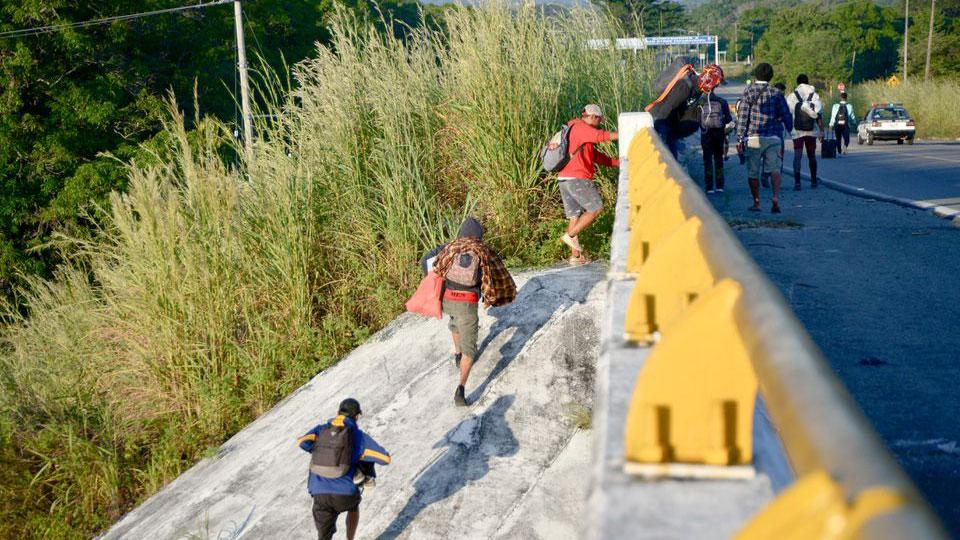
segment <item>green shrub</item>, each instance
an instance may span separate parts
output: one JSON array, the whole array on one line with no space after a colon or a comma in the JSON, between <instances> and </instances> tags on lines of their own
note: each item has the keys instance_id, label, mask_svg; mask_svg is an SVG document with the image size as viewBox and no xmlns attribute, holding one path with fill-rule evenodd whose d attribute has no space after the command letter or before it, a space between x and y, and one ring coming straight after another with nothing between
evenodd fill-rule
<instances>
[{"instance_id":1,"label":"green shrub","mask_svg":"<svg viewBox=\"0 0 960 540\"><path fill-rule=\"evenodd\" d=\"M564 223L554 181L539 177L536 154L543 141L586 102L601 102L613 128L618 110L638 110L648 98L649 58L611 50L593 51L582 47L587 38L621 35L615 22L596 12L576 12L569 23L545 17L531 6L513 10L494 6L446 9L441 31L420 29L394 35L360 25L342 12L333 23L331 45L294 68L295 86L264 73L259 93L275 104L260 117L254 160L232 168L224 157L239 153L225 126L200 118L190 133L174 110L165 132L170 144L149 161L129 165L126 193L115 193L99 234L91 239L65 239L72 257L53 280L32 279L5 310L0 357L0 463L11 466L0 474L0 492L17 494L0 505L0 531L10 536L83 537L103 528L397 315L420 276L415 263L424 250L451 238L465 213L476 213L488 224L490 242L515 265L536 266L563 257L558 237ZM609 212L583 241L602 257L611 221ZM606 171L601 189L610 204L615 190Z\"/></svg>"}]
</instances>

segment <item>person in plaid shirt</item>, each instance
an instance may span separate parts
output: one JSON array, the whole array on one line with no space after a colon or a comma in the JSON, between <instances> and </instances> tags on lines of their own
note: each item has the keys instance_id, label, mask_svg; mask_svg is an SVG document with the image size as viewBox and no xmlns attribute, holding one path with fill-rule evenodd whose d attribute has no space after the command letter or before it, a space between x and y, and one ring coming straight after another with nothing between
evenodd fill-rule
<instances>
[{"instance_id":1,"label":"person in plaid shirt","mask_svg":"<svg viewBox=\"0 0 960 540\"><path fill-rule=\"evenodd\" d=\"M741 98L741 104L737 109L737 137L738 151L746 156L748 171L748 180L754 204L748 210L759 211L759 180L762 173L770 173L772 182L772 213L780 213L779 198L781 179L780 171L782 163L781 146L781 133L792 131L793 125L791 113L782 92L768 83L773 78L773 67L767 63L759 63L754 72L756 80L746 88Z\"/></svg>"},{"instance_id":2,"label":"person in plaid shirt","mask_svg":"<svg viewBox=\"0 0 960 540\"><path fill-rule=\"evenodd\" d=\"M448 325L454 345L454 360L460 372L459 384L455 392L454 401L457 406L466 406L465 386L478 351L478 303L481 299L486 307L497 307L512 303L516 297L516 286L514 280L499 256L483 242L484 228L475 218L467 217L460 228L457 239L450 243L439 246L427 253L421 261L421 268L425 276L431 269L444 280L444 290L442 300L442 311L451 317Z\"/></svg>"}]
</instances>

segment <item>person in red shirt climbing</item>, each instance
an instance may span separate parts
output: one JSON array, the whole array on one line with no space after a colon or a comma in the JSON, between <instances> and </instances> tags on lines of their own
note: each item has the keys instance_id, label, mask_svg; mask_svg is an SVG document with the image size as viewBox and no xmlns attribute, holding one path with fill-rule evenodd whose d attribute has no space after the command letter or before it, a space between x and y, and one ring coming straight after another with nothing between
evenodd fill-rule
<instances>
[{"instance_id":1,"label":"person in red shirt climbing","mask_svg":"<svg viewBox=\"0 0 960 540\"><path fill-rule=\"evenodd\" d=\"M571 249L570 264L579 265L589 262L578 240L579 233L592 223L602 211L603 203L593 180L596 164L611 167L619 167L619 160L608 156L595 149L595 145L602 142L618 140L618 133L598 129L603 120L602 108L595 104L589 104L584 107L581 118L572 120L567 124L571 126L569 137L570 161L558 173L558 181L566 218L570 221L561 241Z\"/></svg>"}]
</instances>

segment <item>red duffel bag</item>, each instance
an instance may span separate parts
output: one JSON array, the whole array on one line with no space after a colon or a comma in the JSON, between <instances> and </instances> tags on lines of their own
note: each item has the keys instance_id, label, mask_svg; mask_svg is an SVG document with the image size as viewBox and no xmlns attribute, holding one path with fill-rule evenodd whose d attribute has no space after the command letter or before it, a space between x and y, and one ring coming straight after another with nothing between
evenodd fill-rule
<instances>
[{"instance_id":1,"label":"red duffel bag","mask_svg":"<svg viewBox=\"0 0 960 540\"><path fill-rule=\"evenodd\" d=\"M422 280L417 290L405 304L407 311L439 319L442 318L442 302L441 298L444 280L431 270Z\"/></svg>"}]
</instances>

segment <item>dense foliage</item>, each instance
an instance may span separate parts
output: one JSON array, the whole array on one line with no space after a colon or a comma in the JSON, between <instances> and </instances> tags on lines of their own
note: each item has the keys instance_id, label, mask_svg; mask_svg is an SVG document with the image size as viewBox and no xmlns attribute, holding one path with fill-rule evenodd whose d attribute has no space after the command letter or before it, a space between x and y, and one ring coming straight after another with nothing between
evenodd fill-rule
<instances>
[{"instance_id":1,"label":"dense foliage","mask_svg":"<svg viewBox=\"0 0 960 540\"><path fill-rule=\"evenodd\" d=\"M11 281L18 273L50 275L61 253L49 245L55 231L66 229L71 235L86 235L109 202L108 193L125 187L126 175L119 161L150 154L140 146L160 132L167 93L171 89L189 118L208 114L232 123L237 118L235 30L231 4L209 8L28 37L0 39L0 291L9 291ZM332 12L333 0L261 0L245 2L245 25L251 64L256 68L258 54L275 69L309 56L317 43L330 39L326 24ZM0 0L0 31L81 21L184 5L178 0L99 0L91 3L72 0ZM411 0L381 2L386 13L416 25L419 5ZM355 12L371 20L377 18L372 2L355 0L348 3ZM160 139L147 147L160 147L168 143Z\"/></svg>"},{"instance_id":2,"label":"dense foliage","mask_svg":"<svg viewBox=\"0 0 960 540\"><path fill-rule=\"evenodd\" d=\"M777 70L777 79L792 83L798 73L808 73L812 79L824 82L830 89L838 82L854 82L888 76L895 68L899 33L896 27L896 15L893 10L880 7L866 0L855 0L827 10L815 3L804 4L791 9L778 10L757 45L756 58L771 63Z\"/></svg>"},{"instance_id":3,"label":"dense foliage","mask_svg":"<svg viewBox=\"0 0 960 540\"><path fill-rule=\"evenodd\" d=\"M613 15L617 17L625 24L642 30L643 35L652 36L671 35L684 32L687 21L686 11L681 4L672 0L603 0L599 3L608 8Z\"/></svg>"},{"instance_id":4,"label":"dense foliage","mask_svg":"<svg viewBox=\"0 0 960 540\"><path fill-rule=\"evenodd\" d=\"M626 30L605 14L575 11L570 17L546 18L532 6L512 10L492 5L483 9L447 8L437 24L383 32L343 10L331 21L329 43L294 68L292 88L282 75L260 78L259 138L252 161L240 161L231 125L209 117L188 122L175 108L157 117L165 123L153 158L123 168L124 192L112 191L97 234L70 240L68 257L51 280L33 277L18 292L19 305L7 304L0 344L0 537L87 538L157 489L396 315L420 276L415 262L424 250L451 237L466 211L478 215L488 228L487 239L514 265L537 265L564 257L559 237L565 224L555 182L540 175L536 152L544 140L587 101L601 103L612 121L619 110L635 110L649 99L650 63L646 56L583 48L585 38L622 36ZM581 240L592 253L602 254L610 228L609 213ZM599 184L608 202L614 193L610 171Z\"/></svg>"},{"instance_id":5,"label":"dense foliage","mask_svg":"<svg viewBox=\"0 0 960 540\"><path fill-rule=\"evenodd\" d=\"M822 83L865 81L902 73L904 1L843 0L795 2L781 0L759 3L749 0L711 0L690 8L691 24L700 30L721 35L721 49L726 50L728 60L743 60L749 56L773 64L778 72L777 77L792 80L796 73L804 72ZM956 77L960 69L960 0L938 0L936 7L931 54L931 76L936 77ZM921 0L911 2L908 64L910 76L924 76L931 2Z\"/></svg>"},{"instance_id":6,"label":"dense foliage","mask_svg":"<svg viewBox=\"0 0 960 540\"><path fill-rule=\"evenodd\" d=\"M960 78L960 0L937 0L934 24L934 32L931 53L931 75L935 77L943 77ZM930 2L911 2L908 60L908 77L924 77L929 29ZM901 63L897 72L902 73L902 37L898 52ZM904 12L901 5L899 13Z\"/></svg>"},{"instance_id":7,"label":"dense foliage","mask_svg":"<svg viewBox=\"0 0 960 540\"><path fill-rule=\"evenodd\" d=\"M720 38L720 49L727 51L728 60L742 60L753 54L753 49L756 42L763 34L774 12L782 8L793 6L797 3L789 0L776 0L760 3L750 0L710 0L690 9L691 24L704 33L717 34Z\"/></svg>"}]
</instances>

